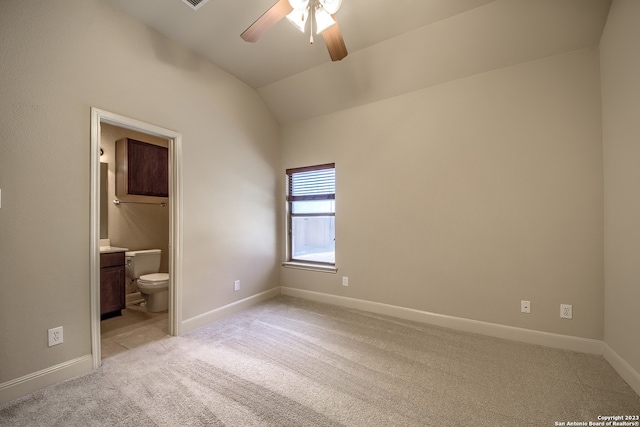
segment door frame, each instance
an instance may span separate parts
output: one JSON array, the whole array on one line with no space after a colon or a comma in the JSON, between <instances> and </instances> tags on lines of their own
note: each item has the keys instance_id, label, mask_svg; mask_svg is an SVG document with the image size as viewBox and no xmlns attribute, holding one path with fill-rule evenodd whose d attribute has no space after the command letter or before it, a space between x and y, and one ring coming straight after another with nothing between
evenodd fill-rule
<instances>
[{"instance_id":1,"label":"door frame","mask_svg":"<svg viewBox=\"0 0 640 427\"><path fill-rule=\"evenodd\" d=\"M180 336L181 315L182 241L182 198L181 183L182 167L181 149L182 137L180 133L127 117L92 107L91 112L91 141L90 154L91 158L90 221L90 288L91 348L94 370L101 366L100 296L100 150L101 124L104 123L167 139L169 143L169 236L169 288L168 302L169 308L168 331L171 336Z\"/></svg>"}]
</instances>

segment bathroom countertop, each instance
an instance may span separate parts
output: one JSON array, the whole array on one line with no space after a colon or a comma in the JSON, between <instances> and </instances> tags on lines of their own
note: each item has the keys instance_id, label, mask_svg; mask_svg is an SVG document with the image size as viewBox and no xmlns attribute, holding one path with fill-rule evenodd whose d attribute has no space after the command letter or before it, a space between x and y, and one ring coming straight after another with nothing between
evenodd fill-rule
<instances>
[{"instance_id":1,"label":"bathroom countertop","mask_svg":"<svg viewBox=\"0 0 640 427\"><path fill-rule=\"evenodd\" d=\"M100 249L100 253L108 253L125 252L129 250L128 248L124 248L111 246L101 246Z\"/></svg>"}]
</instances>

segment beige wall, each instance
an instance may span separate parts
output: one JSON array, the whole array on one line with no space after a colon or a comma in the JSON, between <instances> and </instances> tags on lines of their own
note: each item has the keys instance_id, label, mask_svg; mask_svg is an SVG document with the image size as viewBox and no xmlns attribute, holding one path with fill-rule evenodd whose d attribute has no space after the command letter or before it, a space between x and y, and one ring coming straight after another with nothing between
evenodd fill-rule
<instances>
[{"instance_id":1,"label":"beige wall","mask_svg":"<svg viewBox=\"0 0 640 427\"><path fill-rule=\"evenodd\" d=\"M640 128L638 124L640 117L640 42L640 2L633 0L614 0L601 42L601 68L602 76L605 214L605 342L638 373L640 369L640 342L638 335L640 320L638 305L640 301L640 207Z\"/></svg>"},{"instance_id":2,"label":"beige wall","mask_svg":"<svg viewBox=\"0 0 640 427\"><path fill-rule=\"evenodd\" d=\"M49 1L0 1L0 187L2 194L0 220L0 384L90 354L90 223L90 107L96 107L182 133L183 181L183 320L279 285L276 266L276 181L279 168L277 126L256 92L222 70L173 43L133 19L96 0L59 0ZM47 328L64 326L64 344L47 348ZM242 290L233 293L233 279L242 279Z\"/></svg>"},{"instance_id":3,"label":"beige wall","mask_svg":"<svg viewBox=\"0 0 640 427\"><path fill-rule=\"evenodd\" d=\"M599 58L597 49L587 49L487 72L363 106L283 127L283 168L336 162L336 243L338 275L282 268L282 285L501 324L595 339L603 337L603 198ZM573 304L574 320L559 319L560 303ZM532 314L520 314L521 299L532 301ZM342 276L349 276L349 287L341 287Z\"/></svg>"}]
</instances>

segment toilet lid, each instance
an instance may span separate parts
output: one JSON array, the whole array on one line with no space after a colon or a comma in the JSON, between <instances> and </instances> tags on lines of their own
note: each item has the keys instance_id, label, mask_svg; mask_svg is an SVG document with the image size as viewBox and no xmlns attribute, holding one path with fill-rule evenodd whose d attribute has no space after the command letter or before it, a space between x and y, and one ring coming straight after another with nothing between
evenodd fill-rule
<instances>
[{"instance_id":1,"label":"toilet lid","mask_svg":"<svg viewBox=\"0 0 640 427\"><path fill-rule=\"evenodd\" d=\"M167 273L151 273L153 274L142 275L138 280L139 283L143 283L156 284L160 282L168 281L169 279L169 274Z\"/></svg>"}]
</instances>

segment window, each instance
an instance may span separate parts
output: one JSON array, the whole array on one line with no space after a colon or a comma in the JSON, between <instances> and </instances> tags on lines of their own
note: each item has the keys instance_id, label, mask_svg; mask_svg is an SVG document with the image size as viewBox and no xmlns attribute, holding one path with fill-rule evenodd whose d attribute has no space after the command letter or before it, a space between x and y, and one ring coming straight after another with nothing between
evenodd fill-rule
<instances>
[{"instance_id":1,"label":"window","mask_svg":"<svg viewBox=\"0 0 640 427\"><path fill-rule=\"evenodd\" d=\"M287 169L287 226L288 232L287 261L335 265L335 164L328 164L292 169Z\"/></svg>"}]
</instances>

